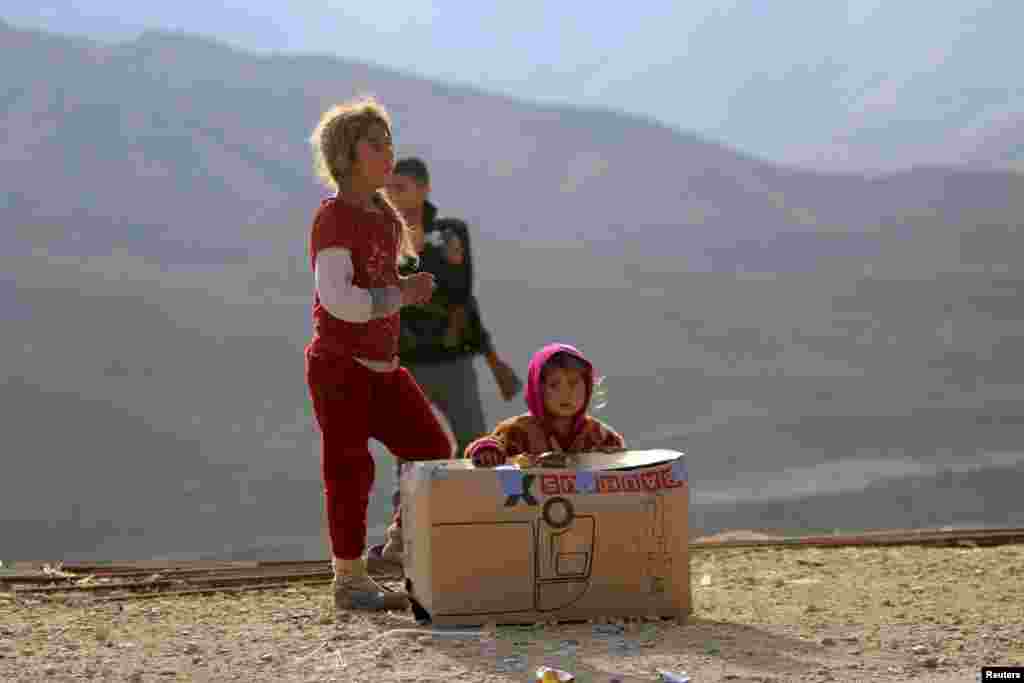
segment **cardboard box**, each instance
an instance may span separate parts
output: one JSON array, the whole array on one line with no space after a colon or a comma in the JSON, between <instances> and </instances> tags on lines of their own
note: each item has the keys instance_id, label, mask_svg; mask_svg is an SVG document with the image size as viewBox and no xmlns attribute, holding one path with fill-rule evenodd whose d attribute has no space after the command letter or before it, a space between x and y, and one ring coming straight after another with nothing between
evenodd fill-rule
<instances>
[{"instance_id":1,"label":"cardboard box","mask_svg":"<svg viewBox=\"0 0 1024 683\"><path fill-rule=\"evenodd\" d=\"M615 617L653 616L686 618L690 607L688 510L689 492L685 454L669 450L632 451L613 454L582 453L575 468L476 468L467 460L414 462L401 479L406 583L416 611L440 625L469 625Z\"/></svg>"}]
</instances>

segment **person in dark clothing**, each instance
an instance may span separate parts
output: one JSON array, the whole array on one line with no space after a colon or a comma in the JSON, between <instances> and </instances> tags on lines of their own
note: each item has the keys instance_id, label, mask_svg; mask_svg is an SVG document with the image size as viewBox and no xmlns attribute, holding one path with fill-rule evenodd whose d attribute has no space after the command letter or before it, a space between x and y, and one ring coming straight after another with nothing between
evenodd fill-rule
<instances>
[{"instance_id":1,"label":"person in dark clothing","mask_svg":"<svg viewBox=\"0 0 1024 683\"><path fill-rule=\"evenodd\" d=\"M424 161L414 157L402 159L396 164L392 182L388 188L388 194L405 218L412 234L413 245L420 257L419 270L446 279L446 284L440 283L433 299L428 304L405 307L402 312L409 317L400 337L400 359L405 366L438 366L458 360L472 360L473 356L484 355L505 400L511 400L522 390L522 383L512 368L497 355L490 334L483 324L478 302L472 290L474 279L474 266L468 225L459 219L438 217L438 210L428 199L430 188L429 175ZM450 324L447 312L453 307L464 307L465 322L457 348L446 348L444 338ZM486 430L486 424L480 424L479 430L457 427L458 417L445 411L463 446ZM452 263L450 257L461 250L461 264ZM411 273L415 265L408 264L402 271ZM442 316L439 305L446 310Z\"/></svg>"},{"instance_id":2,"label":"person in dark clothing","mask_svg":"<svg viewBox=\"0 0 1024 683\"><path fill-rule=\"evenodd\" d=\"M434 221L432 230L427 238L427 244L422 254L419 270L433 274L435 279L435 291L431 301L422 308L422 313L430 312L439 323L441 318L446 319L446 327L441 345L447 350L456 350L461 344L468 344L466 351L472 353L473 338L463 339L463 335L471 330L467 327L466 305L471 292L471 274L465 258L465 249L460 234L468 234L468 227L461 219L444 218Z\"/></svg>"},{"instance_id":3,"label":"person in dark clothing","mask_svg":"<svg viewBox=\"0 0 1024 683\"><path fill-rule=\"evenodd\" d=\"M420 158L410 157L397 161L388 191L389 198L402 214L411 232L413 246L419 256L418 271L432 273L437 285L433 297L425 304L404 307L401 311L399 354L402 365L410 371L433 405L443 424L447 423L452 452L437 455L441 457L458 457L470 442L487 432L479 391L479 383L474 363L476 356L483 354L505 401L509 401L522 390L522 382L513 369L498 356L490 334L483 324L478 303L473 291L474 273L469 227L463 220L438 217L438 209L429 201L430 181L427 165ZM371 562L381 558L395 562L401 561L400 525L393 524L388 531L388 543L371 547L368 558ZM397 484L391 500L396 514L400 505L400 492ZM418 265L408 262L399 272L405 276L416 270ZM396 475L400 479L403 464L398 462Z\"/></svg>"}]
</instances>

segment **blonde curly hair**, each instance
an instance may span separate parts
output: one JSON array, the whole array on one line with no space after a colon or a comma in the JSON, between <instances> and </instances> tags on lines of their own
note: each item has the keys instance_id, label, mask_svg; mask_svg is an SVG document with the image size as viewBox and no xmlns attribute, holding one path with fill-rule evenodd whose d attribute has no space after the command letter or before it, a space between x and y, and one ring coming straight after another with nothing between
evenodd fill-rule
<instances>
[{"instance_id":1,"label":"blonde curly hair","mask_svg":"<svg viewBox=\"0 0 1024 683\"><path fill-rule=\"evenodd\" d=\"M372 96L364 96L332 107L322 114L310 138L313 151L315 173L322 183L330 189L339 191L355 160L356 145L374 123L381 124L391 133L391 120L385 108ZM409 260L418 261L418 256L414 247L409 227L400 213L389 200L385 192L378 190L374 197L375 201L398 220L401 226L401 235L398 257L399 264Z\"/></svg>"}]
</instances>

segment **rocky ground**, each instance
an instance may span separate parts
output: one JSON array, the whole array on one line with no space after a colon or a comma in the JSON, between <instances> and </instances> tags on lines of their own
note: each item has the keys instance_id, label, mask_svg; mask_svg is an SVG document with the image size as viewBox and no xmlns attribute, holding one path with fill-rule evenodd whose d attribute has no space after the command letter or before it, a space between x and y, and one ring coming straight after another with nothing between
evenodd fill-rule
<instances>
[{"instance_id":1,"label":"rocky ground","mask_svg":"<svg viewBox=\"0 0 1024 683\"><path fill-rule=\"evenodd\" d=\"M523 682L542 664L573 671L578 681L627 683L658 680L658 670L690 674L693 683L725 681L973 681L983 665L1024 665L1024 545L986 548L701 549L692 556L695 613L687 625L668 622L598 623L504 627L483 635L435 634L416 625L410 614L333 614L327 586L299 586L281 590L101 602L69 596L40 600L0 592L0 681L371 681L379 683L422 681Z\"/></svg>"}]
</instances>

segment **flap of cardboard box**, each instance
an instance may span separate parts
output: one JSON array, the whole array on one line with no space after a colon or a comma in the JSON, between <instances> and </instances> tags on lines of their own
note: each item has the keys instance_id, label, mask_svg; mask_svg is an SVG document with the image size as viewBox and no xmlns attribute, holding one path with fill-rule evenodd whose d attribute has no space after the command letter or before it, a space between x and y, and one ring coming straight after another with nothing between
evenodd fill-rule
<instances>
[{"instance_id":1,"label":"flap of cardboard box","mask_svg":"<svg viewBox=\"0 0 1024 683\"><path fill-rule=\"evenodd\" d=\"M476 468L469 460L459 459L415 462L403 477L412 492L432 481L466 477L491 476L496 478L504 495L509 496L523 495L533 479L539 478L542 484L554 477L558 482L568 478L572 480L571 489L579 494L602 491L599 480L606 481L609 475L600 475L601 472L627 471L654 467L660 465L670 465L671 481L666 486L689 482L685 453L664 449L630 450L614 453L584 453L576 456L576 463L571 467L551 468L540 467L521 469L512 465L505 465L493 468ZM613 482L609 482L610 490L619 490ZM646 489L653 490L658 488L651 483Z\"/></svg>"},{"instance_id":2,"label":"flap of cardboard box","mask_svg":"<svg viewBox=\"0 0 1024 683\"><path fill-rule=\"evenodd\" d=\"M685 453L666 449L651 449L649 450L628 450L612 453L595 452L575 454L576 464L565 469L592 471L627 470L653 466L674 461L683 463L682 467L685 472ZM490 472L495 470L518 469L511 465L505 465L494 468L477 468L468 459L450 459L412 462L409 471L413 479L420 481L446 478L448 472L472 470ZM536 467L529 470L541 470L546 468Z\"/></svg>"},{"instance_id":3,"label":"flap of cardboard box","mask_svg":"<svg viewBox=\"0 0 1024 683\"><path fill-rule=\"evenodd\" d=\"M676 460L682 458L683 454L677 451L661 449L654 449L650 450L628 450L615 453L602 453L598 452L578 454L578 465L573 469L592 470L625 470L651 466Z\"/></svg>"}]
</instances>

